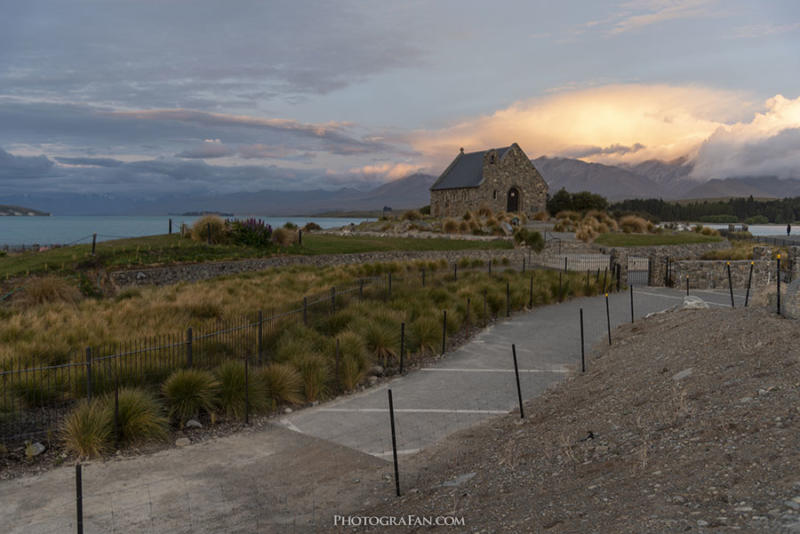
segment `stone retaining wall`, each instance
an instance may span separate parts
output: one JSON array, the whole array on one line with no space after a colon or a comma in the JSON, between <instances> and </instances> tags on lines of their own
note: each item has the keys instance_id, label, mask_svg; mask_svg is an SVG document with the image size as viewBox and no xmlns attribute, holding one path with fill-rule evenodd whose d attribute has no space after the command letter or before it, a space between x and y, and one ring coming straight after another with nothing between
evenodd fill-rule
<instances>
[{"instance_id":1,"label":"stone retaining wall","mask_svg":"<svg viewBox=\"0 0 800 534\"><path fill-rule=\"evenodd\" d=\"M723 288L728 288L727 261L721 260L685 260L672 263L671 268L671 277L676 287L685 288L687 276L690 288L704 289ZM762 260L756 261L746 260L730 261L731 271L731 278L734 289L743 289L747 287L751 263L753 264L753 270L752 287L763 287L775 282L775 262Z\"/></svg>"}]
</instances>

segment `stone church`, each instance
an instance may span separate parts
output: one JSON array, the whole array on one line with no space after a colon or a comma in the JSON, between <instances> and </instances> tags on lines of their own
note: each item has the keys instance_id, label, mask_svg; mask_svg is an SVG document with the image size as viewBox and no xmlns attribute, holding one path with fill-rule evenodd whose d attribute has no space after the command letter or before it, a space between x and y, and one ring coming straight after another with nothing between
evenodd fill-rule
<instances>
[{"instance_id":1,"label":"stone church","mask_svg":"<svg viewBox=\"0 0 800 534\"><path fill-rule=\"evenodd\" d=\"M431 187L431 214L438 217L448 216L459 217L469 210L475 211L484 206L496 213L502 211L523 213L529 216L545 210L548 188L547 184L525 153L517 144L513 142L512 146L476 152L464 153L463 147L453 161Z\"/></svg>"}]
</instances>

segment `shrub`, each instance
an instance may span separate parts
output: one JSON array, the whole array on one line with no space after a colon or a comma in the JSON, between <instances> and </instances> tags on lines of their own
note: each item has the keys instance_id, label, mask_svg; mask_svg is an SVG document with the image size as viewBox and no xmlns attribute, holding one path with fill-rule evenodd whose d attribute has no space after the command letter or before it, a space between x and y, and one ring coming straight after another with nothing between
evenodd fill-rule
<instances>
[{"instance_id":1,"label":"shrub","mask_svg":"<svg viewBox=\"0 0 800 534\"><path fill-rule=\"evenodd\" d=\"M110 443L112 423L109 412L98 399L93 401L80 401L64 420L60 429L60 434L67 452L72 452L81 457L94 457L99 456L108 449Z\"/></svg>"},{"instance_id":2,"label":"shrub","mask_svg":"<svg viewBox=\"0 0 800 534\"><path fill-rule=\"evenodd\" d=\"M735 223L739 222L739 218L734 215L726 214L719 214L715 215L707 215L699 217L699 221L707 223Z\"/></svg>"},{"instance_id":3,"label":"shrub","mask_svg":"<svg viewBox=\"0 0 800 534\"><path fill-rule=\"evenodd\" d=\"M430 205L426 205L419 209L420 213L423 215L430 215L431 211Z\"/></svg>"},{"instance_id":4,"label":"shrub","mask_svg":"<svg viewBox=\"0 0 800 534\"><path fill-rule=\"evenodd\" d=\"M456 233L458 230L458 222L452 218L448 218L444 220L442 227L444 233Z\"/></svg>"},{"instance_id":5,"label":"shrub","mask_svg":"<svg viewBox=\"0 0 800 534\"><path fill-rule=\"evenodd\" d=\"M295 368L289 364L273 363L257 372L258 377L264 383L266 398L276 404L281 403L297 404L301 403L303 399L302 395L303 381L301 376Z\"/></svg>"},{"instance_id":6,"label":"shrub","mask_svg":"<svg viewBox=\"0 0 800 534\"><path fill-rule=\"evenodd\" d=\"M409 325L409 349L418 352L434 351L437 344L441 339L441 322L432 316L421 316Z\"/></svg>"},{"instance_id":7,"label":"shrub","mask_svg":"<svg viewBox=\"0 0 800 534\"><path fill-rule=\"evenodd\" d=\"M216 410L218 403L219 384L212 374L206 371L191 369L184 369L173 372L162 386L162 392L167 402L170 416L182 424L187 420L197 416L202 412L212 413Z\"/></svg>"},{"instance_id":8,"label":"shrub","mask_svg":"<svg viewBox=\"0 0 800 534\"><path fill-rule=\"evenodd\" d=\"M384 367L388 366L389 361L397 356L397 352L396 345L398 341L396 332L388 325L373 321L368 323L364 335L364 339L368 350Z\"/></svg>"},{"instance_id":9,"label":"shrub","mask_svg":"<svg viewBox=\"0 0 800 534\"><path fill-rule=\"evenodd\" d=\"M314 231L322 230L322 227L318 224L314 222L309 222L303 227L303 231L309 232Z\"/></svg>"},{"instance_id":10,"label":"shrub","mask_svg":"<svg viewBox=\"0 0 800 534\"><path fill-rule=\"evenodd\" d=\"M64 279L53 276L46 276L31 279L27 282L22 290L15 295L15 301L24 306L30 306L61 302L65 303L74 304L81 300L82 296L79 290L70 284Z\"/></svg>"},{"instance_id":11,"label":"shrub","mask_svg":"<svg viewBox=\"0 0 800 534\"><path fill-rule=\"evenodd\" d=\"M757 215L750 217L746 218L744 222L751 225L762 224L768 224L769 220L766 216L762 215Z\"/></svg>"},{"instance_id":12,"label":"shrub","mask_svg":"<svg viewBox=\"0 0 800 534\"><path fill-rule=\"evenodd\" d=\"M514 236L515 241L519 244L523 244L529 246L533 251L539 252L544 249L545 244L542 235L537 231L530 231L523 227L520 227L515 231Z\"/></svg>"},{"instance_id":13,"label":"shrub","mask_svg":"<svg viewBox=\"0 0 800 534\"><path fill-rule=\"evenodd\" d=\"M403 214L402 218L405 220L418 220L422 218L422 214L417 210L408 210Z\"/></svg>"},{"instance_id":14,"label":"shrub","mask_svg":"<svg viewBox=\"0 0 800 534\"><path fill-rule=\"evenodd\" d=\"M224 221L220 217L213 215L208 215L202 217L195 222L192 227L192 239L201 242L207 242L210 228L211 243L214 244L224 243L227 238L226 226Z\"/></svg>"},{"instance_id":15,"label":"shrub","mask_svg":"<svg viewBox=\"0 0 800 534\"><path fill-rule=\"evenodd\" d=\"M287 221L284 225L283 228L289 230L297 230L298 228L299 227L295 224L291 222Z\"/></svg>"},{"instance_id":16,"label":"shrub","mask_svg":"<svg viewBox=\"0 0 800 534\"><path fill-rule=\"evenodd\" d=\"M287 247L295 242L295 232L289 229L285 228L276 228L272 233L272 241L276 244L282 247Z\"/></svg>"},{"instance_id":17,"label":"shrub","mask_svg":"<svg viewBox=\"0 0 800 534\"><path fill-rule=\"evenodd\" d=\"M470 226L468 222L463 220L458 224L458 229L460 233L466 233L470 230Z\"/></svg>"},{"instance_id":18,"label":"shrub","mask_svg":"<svg viewBox=\"0 0 800 534\"><path fill-rule=\"evenodd\" d=\"M236 244L260 248L265 248L271 246L272 227L261 219L249 218L245 220L234 220L229 222L230 226L231 240Z\"/></svg>"},{"instance_id":19,"label":"shrub","mask_svg":"<svg viewBox=\"0 0 800 534\"><path fill-rule=\"evenodd\" d=\"M162 440L167 437L168 421L163 415L162 406L152 394L144 390L133 388L121 388L118 394L118 426L121 440L130 443L144 442L154 440ZM104 400L106 415L109 421L113 421L114 407L114 393L105 395Z\"/></svg>"},{"instance_id":20,"label":"shrub","mask_svg":"<svg viewBox=\"0 0 800 534\"><path fill-rule=\"evenodd\" d=\"M619 221L619 226L622 231L626 233L647 233L648 221L640 217L632 215L625 215Z\"/></svg>"},{"instance_id":21,"label":"shrub","mask_svg":"<svg viewBox=\"0 0 800 534\"><path fill-rule=\"evenodd\" d=\"M463 217L462 217L464 221L470 221L473 217L472 213L469 211L468 211L464 213Z\"/></svg>"},{"instance_id":22,"label":"shrub","mask_svg":"<svg viewBox=\"0 0 800 534\"><path fill-rule=\"evenodd\" d=\"M708 227L703 227L700 232L702 235L711 236L716 236L721 235L718 233L720 232L715 229Z\"/></svg>"},{"instance_id":23,"label":"shrub","mask_svg":"<svg viewBox=\"0 0 800 534\"><path fill-rule=\"evenodd\" d=\"M483 205L479 207L478 211L478 215L484 217L492 217L493 214L491 209L488 207L484 205Z\"/></svg>"},{"instance_id":24,"label":"shrub","mask_svg":"<svg viewBox=\"0 0 800 534\"><path fill-rule=\"evenodd\" d=\"M240 418L244 416L246 400L249 400L251 413L262 413L268 410L270 404L263 379L256 373L250 373L247 378L247 389L245 385L245 368L243 363L236 361L228 361L219 366L213 371L219 384L219 402L221 409L225 411L227 417ZM245 391L247 391L249 399L246 399Z\"/></svg>"},{"instance_id":25,"label":"shrub","mask_svg":"<svg viewBox=\"0 0 800 534\"><path fill-rule=\"evenodd\" d=\"M316 401L326 393L327 389L326 385L329 378L329 372L327 363L324 357L315 353L310 353L294 358L291 362L301 375L303 384L303 390L307 401L312 402Z\"/></svg>"}]
</instances>

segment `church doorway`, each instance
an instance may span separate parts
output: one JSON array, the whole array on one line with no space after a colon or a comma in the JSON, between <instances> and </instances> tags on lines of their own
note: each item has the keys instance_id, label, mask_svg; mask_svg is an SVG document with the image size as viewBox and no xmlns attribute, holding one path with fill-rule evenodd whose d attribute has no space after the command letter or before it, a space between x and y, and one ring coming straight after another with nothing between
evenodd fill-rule
<instances>
[{"instance_id":1,"label":"church doorway","mask_svg":"<svg viewBox=\"0 0 800 534\"><path fill-rule=\"evenodd\" d=\"M507 200L507 209L506 211L510 213L519 211L519 192L517 188L513 187L508 191Z\"/></svg>"}]
</instances>

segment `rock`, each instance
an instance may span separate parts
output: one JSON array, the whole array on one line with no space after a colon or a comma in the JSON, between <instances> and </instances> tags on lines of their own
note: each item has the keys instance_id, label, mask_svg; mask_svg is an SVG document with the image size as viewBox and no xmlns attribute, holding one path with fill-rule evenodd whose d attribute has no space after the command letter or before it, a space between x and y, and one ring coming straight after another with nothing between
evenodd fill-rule
<instances>
[{"instance_id":1,"label":"rock","mask_svg":"<svg viewBox=\"0 0 800 534\"><path fill-rule=\"evenodd\" d=\"M509 236L513 234L513 227L508 223L504 221L499 225L506 236Z\"/></svg>"},{"instance_id":2,"label":"rock","mask_svg":"<svg viewBox=\"0 0 800 534\"><path fill-rule=\"evenodd\" d=\"M384 373L384 369L383 367L379 365L374 365L370 370L369 374L375 376L382 376Z\"/></svg>"},{"instance_id":3,"label":"rock","mask_svg":"<svg viewBox=\"0 0 800 534\"><path fill-rule=\"evenodd\" d=\"M709 524L707 521L703 520L699 520L698 519L697 524L699 527L705 527L709 525Z\"/></svg>"},{"instance_id":4,"label":"rock","mask_svg":"<svg viewBox=\"0 0 800 534\"><path fill-rule=\"evenodd\" d=\"M291 408L287 407L283 410L284 414L290 414L294 411Z\"/></svg>"},{"instance_id":5,"label":"rock","mask_svg":"<svg viewBox=\"0 0 800 534\"><path fill-rule=\"evenodd\" d=\"M460 475L453 479L445 482L440 486L444 487L457 487L463 484L473 478L477 474L474 472L464 474Z\"/></svg>"},{"instance_id":6,"label":"rock","mask_svg":"<svg viewBox=\"0 0 800 534\"><path fill-rule=\"evenodd\" d=\"M202 428L203 426L200 422L195 419L190 419L185 423L185 427L188 428Z\"/></svg>"},{"instance_id":7,"label":"rock","mask_svg":"<svg viewBox=\"0 0 800 534\"><path fill-rule=\"evenodd\" d=\"M749 506L739 506L735 508L734 507L734 511L742 513L748 512L752 512L753 508Z\"/></svg>"},{"instance_id":8,"label":"rock","mask_svg":"<svg viewBox=\"0 0 800 534\"><path fill-rule=\"evenodd\" d=\"M191 442L188 438L184 437L183 438L179 438L175 441L175 445L178 447L183 447L187 446L191 444Z\"/></svg>"},{"instance_id":9,"label":"rock","mask_svg":"<svg viewBox=\"0 0 800 534\"><path fill-rule=\"evenodd\" d=\"M788 507L794 510L800 510L800 503L796 502L793 501L795 500L788 500L790 501L785 501L784 504Z\"/></svg>"},{"instance_id":10,"label":"rock","mask_svg":"<svg viewBox=\"0 0 800 534\"><path fill-rule=\"evenodd\" d=\"M370 376L368 380L370 386L374 386L378 382L378 378L375 376Z\"/></svg>"},{"instance_id":11,"label":"rock","mask_svg":"<svg viewBox=\"0 0 800 534\"><path fill-rule=\"evenodd\" d=\"M752 401L754 399L751 397L747 396L742 398L737 402L742 403L748 403Z\"/></svg>"},{"instance_id":12,"label":"rock","mask_svg":"<svg viewBox=\"0 0 800 534\"><path fill-rule=\"evenodd\" d=\"M46 451L46 446L39 442L35 442L26 447L26 455L29 457L35 457L41 454Z\"/></svg>"},{"instance_id":13,"label":"rock","mask_svg":"<svg viewBox=\"0 0 800 534\"><path fill-rule=\"evenodd\" d=\"M694 296L685 296L681 309L708 309L709 305L704 301L698 297Z\"/></svg>"},{"instance_id":14,"label":"rock","mask_svg":"<svg viewBox=\"0 0 800 534\"><path fill-rule=\"evenodd\" d=\"M136 277L137 280L142 280L147 278L146 274L140 271L141 272L137 272Z\"/></svg>"},{"instance_id":15,"label":"rock","mask_svg":"<svg viewBox=\"0 0 800 534\"><path fill-rule=\"evenodd\" d=\"M683 379L687 378L692 375L693 371L693 368L687 368L673 375L672 379L676 381L679 381Z\"/></svg>"}]
</instances>

